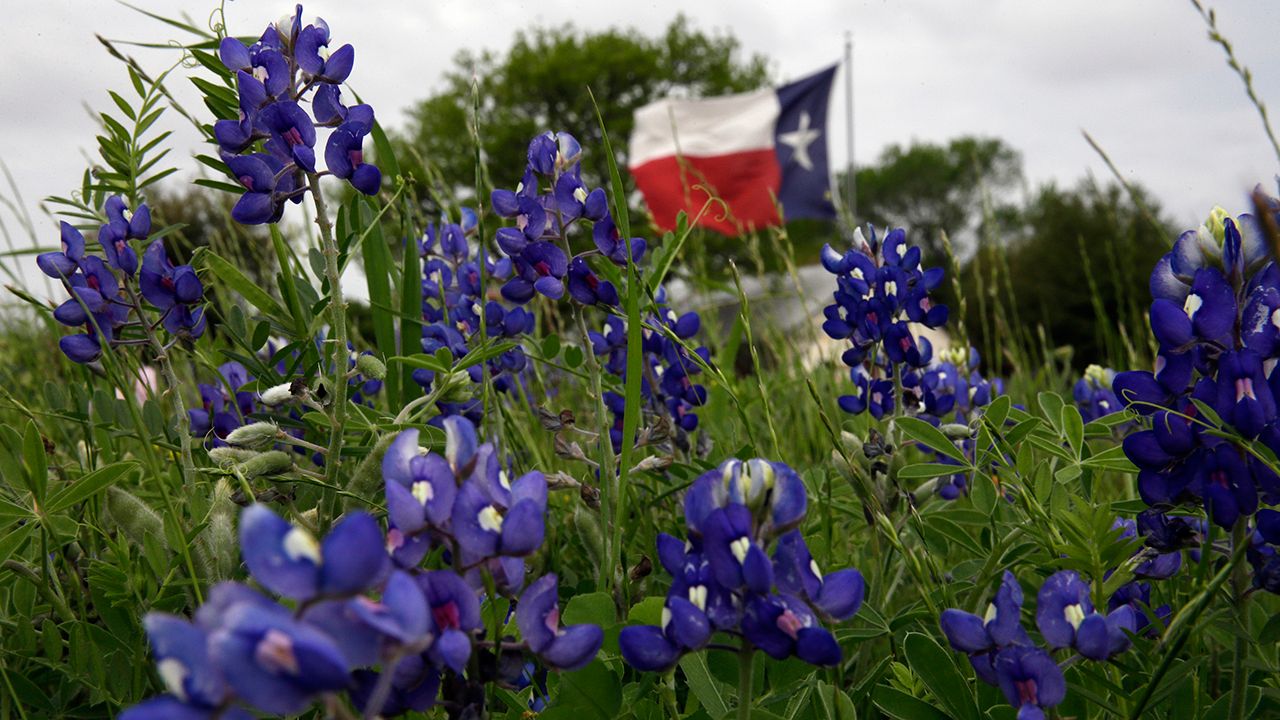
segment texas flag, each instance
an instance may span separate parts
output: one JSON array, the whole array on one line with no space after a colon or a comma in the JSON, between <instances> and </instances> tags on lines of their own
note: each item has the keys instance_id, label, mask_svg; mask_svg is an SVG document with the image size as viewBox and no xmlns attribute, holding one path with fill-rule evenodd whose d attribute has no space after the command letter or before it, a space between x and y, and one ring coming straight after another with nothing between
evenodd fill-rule
<instances>
[{"instance_id":1,"label":"texas flag","mask_svg":"<svg viewBox=\"0 0 1280 720\"><path fill-rule=\"evenodd\" d=\"M717 204L710 206L697 223L732 236L745 230L780 224L774 198L782 204L786 220L809 218L832 219L835 215L829 184L826 123L829 96L836 65L782 87L702 99L662 99L638 109L629 146L629 167L659 228L675 229L677 212L684 210L692 222L711 196L725 201L728 212Z\"/></svg>"}]
</instances>

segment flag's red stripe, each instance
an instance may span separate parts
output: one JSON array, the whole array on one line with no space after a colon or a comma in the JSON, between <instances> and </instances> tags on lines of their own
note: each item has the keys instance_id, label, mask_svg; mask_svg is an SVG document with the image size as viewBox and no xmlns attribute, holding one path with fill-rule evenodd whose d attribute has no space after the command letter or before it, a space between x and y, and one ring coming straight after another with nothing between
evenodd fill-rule
<instances>
[{"instance_id":1,"label":"flag's red stripe","mask_svg":"<svg viewBox=\"0 0 1280 720\"><path fill-rule=\"evenodd\" d=\"M677 212L684 209L692 222L711 194L724 200L730 209L728 215L717 205L711 205L698 224L732 236L752 227L759 228L778 224L778 216L770 194L778 192L781 174L774 149L769 148L710 157L684 157L679 163L675 156L656 159L630 169L658 226L665 230L674 230Z\"/></svg>"}]
</instances>

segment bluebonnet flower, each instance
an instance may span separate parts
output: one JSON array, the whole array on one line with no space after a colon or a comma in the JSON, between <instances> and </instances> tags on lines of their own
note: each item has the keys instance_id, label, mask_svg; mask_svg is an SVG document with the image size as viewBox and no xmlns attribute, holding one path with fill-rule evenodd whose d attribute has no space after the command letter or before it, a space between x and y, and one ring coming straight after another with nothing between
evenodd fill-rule
<instances>
[{"instance_id":1,"label":"bluebonnet flower","mask_svg":"<svg viewBox=\"0 0 1280 720\"><path fill-rule=\"evenodd\" d=\"M1021 624L1022 589L1013 574L1006 570L995 596L982 617L956 609L945 609L940 617L941 629L953 648L966 653L978 677L991 684L997 684L994 668L994 658L997 651L1002 648L1015 645L1032 645L1031 641Z\"/></svg>"},{"instance_id":2,"label":"bluebonnet flower","mask_svg":"<svg viewBox=\"0 0 1280 720\"><path fill-rule=\"evenodd\" d=\"M941 350L935 361L926 370L906 369L902 371L902 397L919 418L939 427L947 423L964 425L970 423L976 413L1004 391L1002 379L987 380L979 370L980 356L976 348L961 345ZM960 472L933 480L936 493L945 500L953 500L969 492L971 478ZM969 433L952 440L955 446L972 461L978 445ZM888 398L889 406L887 411L883 405L871 408L873 417L879 417L892 409L892 383L881 381L878 398ZM922 451L931 452L936 463L960 466L959 462L939 449L920 445Z\"/></svg>"},{"instance_id":3,"label":"bluebonnet flower","mask_svg":"<svg viewBox=\"0 0 1280 720\"><path fill-rule=\"evenodd\" d=\"M130 241L146 239L151 229L150 210L142 204L130 215L123 197L113 196L106 200L103 211L108 221L99 228L97 237L103 256L87 254L85 239L79 230L64 221L60 227L61 250L39 254L36 265L48 276L60 280L71 297L54 310L54 318L64 326L83 327L84 333L62 337L58 344L68 358L81 364L97 360L104 350L116 344L139 344L140 324L157 325L136 299L135 287L156 308L164 312L160 319L168 332L177 337L189 340L198 338L206 328L202 310L203 288L193 269L189 265L174 266L168 259L161 241L152 242L144 256L141 277L138 272L138 257Z\"/></svg>"},{"instance_id":4,"label":"bluebonnet flower","mask_svg":"<svg viewBox=\"0 0 1280 720\"><path fill-rule=\"evenodd\" d=\"M528 586L521 596L516 607L516 620L522 636L533 653L549 667L562 670L580 669L594 658L603 641L603 631L598 625L584 624L564 626L560 624L556 575L548 574Z\"/></svg>"},{"instance_id":5,"label":"bluebonnet flower","mask_svg":"<svg viewBox=\"0 0 1280 720\"><path fill-rule=\"evenodd\" d=\"M999 687L1009 703L1018 709L1017 720L1044 720L1043 708L1055 706L1065 699L1066 685L1062 671L1049 654L1038 647L1015 645L998 652L994 665Z\"/></svg>"},{"instance_id":6,"label":"bluebonnet flower","mask_svg":"<svg viewBox=\"0 0 1280 720\"><path fill-rule=\"evenodd\" d=\"M693 380L701 371L701 365L693 356L706 363L711 356L705 347L696 346L690 354L688 347L700 330L701 320L696 311L677 315L668 305L665 288L659 288L655 295L657 313L647 319L648 326L642 332L642 363L641 396L645 411L668 420L675 431L675 442L683 449L689 449L687 435L698 428L696 409L707 402L706 388ZM594 353L604 359L603 369L625 384L627 359L626 321L615 316L608 316L603 332L589 331L588 335ZM614 428L610 433L615 452L621 448L621 425L625 408L624 398L607 390L605 394L606 406L614 415Z\"/></svg>"},{"instance_id":7,"label":"bluebonnet flower","mask_svg":"<svg viewBox=\"0 0 1280 720\"><path fill-rule=\"evenodd\" d=\"M624 267L629 259L638 264L646 249L646 242L641 238L621 239L609 213L605 194L601 188L590 190L582 183L580 161L583 150L577 140L567 133L546 132L533 138L528 147L527 164L520 182L514 190L498 189L491 194L491 205L498 216L515 220L515 226L499 228L495 237L498 247L512 260L513 274L501 287L503 297L517 304L527 303L539 294L554 300L563 296L567 286L573 299L584 304L617 305L617 292L611 283L601 280L590 267L591 256L598 255ZM582 221L590 221L594 250L569 257L570 235Z\"/></svg>"},{"instance_id":8,"label":"bluebonnet flower","mask_svg":"<svg viewBox=\"0 0 1280 720\"><path fill-rule=\"evenodd\" d=\"M1280 426L1277 422L1276 392L1280 387L1280 375L1274 372L1280 349L1276 341L1280 325L1280 271L1269 256L1258 220L1248 214L1233 218L1217 207L1202 226L1179 237L1173 249L1158 262L1151 275L1151 330L1160 347L1153 372L1131 371L1117 374L1112 385L1120 402L1149 420L1149 426L1125 437L1124 452L1139 469L1138 488L1142 499L1158 512L1137 524L1153 546L1172 546L1188 541L1187 523L1164 515L1176 506L1201 506L1211 521L1225 529L1248 519L1262 505L1280 501L1280 478L1240 443L1255 439L1275 449L1280 447ZM1200 409L1209 406L1228 430L1244 440L1228 439L1209 431L1211 424Z\"/></svg>"},{"instance_id":9,"label":"bluebonnet flower","mask_svg":"<svg viewBox=\"0 0 1280 720\"><path fill-rule=\"evenodd\" d=\"M1065 698L1066 685L1062 670L1049 652L1036 645L1021 624L1022 589L1015 577L1007 569L995 596L982 617L956 609L945 609L940 617L940 627L954 650L966 653L978 679L1000 688L1022 720L1044 718L1044 709L1061 703ZM1135 631L1138 612L1131 604L1120 602L1106 614L1095 611L1089 598L1089 588L1074 571L1059 571L1046 579L1037 595L1036 623L1049 649L1070 647L1087 659L1103 661L1125 650L1130 646L1129 634Z\"/></svg>"},{"instance_id":10,"label":"bluebonnet flower","mask_svg":"<svg viewBox=\"0 0 1280 720\"><path fill-rule=\"evenodd\" d=\"M461 224L444 221L428 225L420 246L423 263L423 317L427 324L423 331L422 348L428 355L446 347L457 361L467 354L474 344L486 339L517 339L534 330L535 316L523 307L510 307L496 300L487 300L483 289L482 276L500 280L511 274L511 260L487 252L483 246L473 244L477 228L477 218L473 210L464 207ZM498 392L509 392L517 387L528 362L523 349L518 344L480 365L473 365L465 371L475 385L490 379ZM444 400L437 404L444 414L429 421L438 425L443 416L464 415L476 422L480 421L480 402L473 398L459 402ZM425 368L413 371L413 379L426 390L436 388L436 373ZM484 336L479 335L483 324Z\"/></svg>"},{"instance_id":11,"label":"bluebonnet flower","mask_svg":"<svg viewBox=\"0 0 1280 720\"><path fill-rule=\"evenodd\" d=\"M320 543L305 529L292 525L260 503L247 508L240 519L240 542L248 569L257 581L272 592L303 602L318 597L355 595L375 585L390 569L380 530L373 518L366 514L349 515Z\"/></svg>"},{"instance_id":12,"label":"bluebonnet flower","mask_svg":"<svg viewBox=\"0 0 1280 720\"><path fill-rule=\"evenodd\" d=\"M928 340L915 334L908 323L917 323L930 328L942 327L948 319L948 308L934 303L928 294L942 282L944 275L941 268L921 269L919 248L906 246L905 230L892 230L881 243L873 227L868 226L869 241L860 228L855 231L852 247L842 254L825 244L821 254L821 262L826 270L836 276L837 284L833 303L825 307L823 329L832 339L849 341L851 346L841 355L858 390L858 394L842 396L839 405L852 415L870 411L877 419L905 405L894 398L895 377L908 386L902 373L927 367L932 359L932 347Z\"/></svg>"},{"instance_id":13,"label":"bluebonnet flower","mask_svg":"<svg viewBox=\"0 0 1280 720\"><path fill-rule=\"evenodd\" d=\"M1051 575L1043 584L1037 597L1036 623L1045 641L1051 648L1072 647L1084 657L1095 660L1104 660L1127 649L1131 643L1125 630L1131 633L1137 629L1133 608L1124 604L1107 614L1096 612L1090 598L1090 588L1075 571L1065 570Z\"/></svg>"},{"instance_id":14,"label":"bluebonnet flower","mask_svg":"<svg viewBox=\"0 0 1280 720\"><path fill-rule=\"evenodd\" d=\"M172 335L186 334L191 337L197 337L204 331L204 312L202 307L195 306L203 300L203 286L191 265L175 265L169 260L162 241L156 240L145 250L139 281L140 291L146 300L164 312L164 325Z\"/></svg>"},{"instance_id":15,"label":"bluebonnet flower","mask_svg":"<svg viewBox=\"0 0 1280 720\"><path fill-rule=\"evenodd\" d=\"M329 172L365 194L376 194L381 184L381 170L364 160L362 143L374 124L373 110L365 104L348 108L341 103L339 85L351 74L355 51L348 43L326 57L324 49L330 44L330 30L321 18L303 26L300 4L286 25L268 27L257 42L248 46L233 38L224 38L219 45L219 59L235 77L239 106L238 117L217 120L212 132L232 176L247 189L233 210L233 218L244 224L276 223L282 216L285 201L300 202L308 186L302 173L315 173L316 127L336 127L326 142L325 159ZM309 98L313 116L303 108Z\"/></svg>"},{"instance_id":16,"label":"bluebonnet flower","mask_svg":"<svg viewBox=\"0 0 1280 720\"><path fill-rule=\"evenodd\" d=\"M364 161L363 152L364 137L370 132L370 126L358 121L347 121L331 133L327 142L325 158L328 169L334 176L349 180L356 189L367 195L376 195L381 185L381 172L377 166Z\"/></svg>"},{"instance_id":17,"label":"bluebonnet flower","mask_svg":"<svg viewBox=\"0 0 1280 720\"><path fill-rule=\"evenodd\" d=\"M839 664L842 653L835 639L820 620L843 621L858 611L865 593L865 583L857 570L843 570L823 576L796 528L806 514L806 491L800 478L785 464L755 459L746 462L731 460L697 478L684 498L688 543L664 533L658 536L658 557L673 579L658 626L637 625L623 628L618 641L624 659L638 670L657 671L672 668L682 655L703 648L716 630L740 634L748 644L779 660L793 655L818 666ZM766 553L770 545L775 546L772 558Z\"/></svg>"},{"instance_id":18,"label":"bluebonnet flower","mask_svg":"<svg viewBox=\"0 0 1280 720\"><path fill-rule=\"evenodd\" d=\"M138 267L137 254L128 241L133 240L145 240L150 233L151 221L149 208L144 204L139 205L137 212L130 215L123 198L117 195L107 199L103 209L109 221L99 231L98 240L104 251L108 264L128 276L136 275Z\"/></svg>"},{"instance_id":19,"label":"bluebonnet flower","mask_svg":"<svg viewBox=\"0 0 1280 720\"><path fill-rule=\"evenodd\" d=\"M1121 410L1122 406L1112 389L1115 372L1095 364L1087 366L1083 376L1073 385L1073 398L1081 412L1083 420L1087 423Z\"/></svg>"},{"instance_id":20,"label":"bluebonnet flower","mask_svg":"<svg viewBox=\"0 0 1280 720\"><path fill-rule=\"evenodd\" d=\"M219 379L216 384L199 384L200 406L188 411L192 435L205 439L210 447L225 446L225 438L235 429L245 424L245 419L257 411L256 394L243 388L255 379L240 362L230 361L217 368Z\"/></svg>"},{"instance_id":21,"label":"bluebonnet flower","mask_svg":"<svg viewBox=\"0 0 1280 720\"><path fill-rule=\"evenodd\" d=\"M519 546L521 556L536 548L545 518L546 481L540 473L529 473L509 483L494 445L478 442L474 427L462 417L446 418L443 454L417 448L418 431L408 430L393 441L382 460L390 522L386 534L370 515L355 511L341 518L322 540L258 503L241 514L239 538L245 564L257 585L290 600L295 609L236 582L216 585L192 622L166 615L150 615L147 624L159 672L170 694L128 709L123 717L135 720L172 717L247 719L247 709L286 716L302 712L320 697L345 691L360 711L379 718L424 711L439 702L478 713L483 710L485 682L514 682L514 673L486 670L493 665L523 667L528 656L545 668L572 671L592 661L603 642L603 631L596 625L565 625L560 622L556 575L548 574L524 586L524 562L518 557L482 556ZM474 519L466 498L474 489L491 503L477 513L481 530L490 521L522 528L522 536L490 548L458 536L461 525ZM487 587L516 601L514 613L521 640L505 639L500 650L485 642L484 603L496 602ZM423 570L420 565L432 545L443 545L451 569ZM436 507L444 498L452 498L452 508Z\"/></svg>"}]
</instances>

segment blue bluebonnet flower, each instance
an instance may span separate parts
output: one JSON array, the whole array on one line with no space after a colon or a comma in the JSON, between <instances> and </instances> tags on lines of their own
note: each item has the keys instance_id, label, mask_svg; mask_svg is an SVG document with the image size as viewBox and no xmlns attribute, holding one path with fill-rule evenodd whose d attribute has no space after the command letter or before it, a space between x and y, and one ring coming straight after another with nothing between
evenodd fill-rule
<instances>
[{"instance_id":1,"label":"blue bluebonnet flower","mask_svg":"<svg viewBox=\"0 0 1280 720\"><path fill-rule=\"evenodd\" d=\"M639 670L656 671L672 668L682 655L704 648L715 631L739 633L749 645L779 660L793 655L818 666L839 664L842 654L838 644L821 620L842 621L857 613L865 593L865 584L858 571L850 569L822 575L796 527L804 518L807 500L803 482L787 465L756 458L746 462L731 460L697 478L684 498L688 543L664 533L658 536L658 557L673 579L658 626L637 625L622 629L618 642L625 661ZM770 545L775 546L772 558L766 553Z\"/></svg>"},{"instance_id":2,"label":"blue bluebonnet flower","mask_svg":"<svg viewBox=\"0 0 1280 720\"><path fill-rule=\"evenodd\" d=\"M491 205L498 216L515 220L515 226L499 228L495 237L498 247L512 260L513 274L501 287L503 297L517 304L528 303L537 293L554 300L563 296L567 286L573 299L583 304L617 305L617 291L610 282L601 280L590 266L592 256L599 255L619 265L640 261L646 249L646 242L641 238L621 239L609 213L603 189L589 190L582 181L580 163L582 149L577 140L567 133L546 132L533 138L528 147L527 164L520 182L514 190L498 189L491 194ZM590 222L595 249L569 257L571 232L584 221Z\"/></svg>"},{"instance_id":3,"label":"blue bluebonnet flower","mask_svg":"<svg viewBox=\"0 0 1280 720\"><path fill-rule=\"evenodd\" d=\"M1004 393L1003 382L1000 378L986 379L980 371L980 356L976 348L961 345L941 350L935 361L926 370L906 369L902 372L902 398L918 417L936 426L946 423L965 424L971 422L976 411L990 404L995 397ZM944 500L953 500L969 492L971 478L960 472L934 480L935 491ZM978 445L970 436L954 439L953 444L972 461ZM920 449L925 452L932 452L936 463L960 466L959 462L939 449L921 445ZM881 381L879 398L892 398L893 385L887 381ZM879 408L871 407L873 417L879 417L886 412L883 405Z\"/></svg>"},{"instance_id":4,"label":"blue bluebonnet flower","mask_svg":"<svg viewBox=\"0 0 1280 720\"><path fill-rule=\"evenodd\" d=\"M1048 653L1038 647L1014 645L999 652L995 658L994 667L999 687L1009 703L1018 709L1017 720L1044 720L1043 708L1057 705L1065 698L1066 686L1064 677L1059 667Z\"/></svg>"},{"instance_id":5,"label":"blue bluebonnet flower","mask_svg":"<svg viewBox=\"0 0 1280 720\"><path fill-rule=\"evenodd\" d=\"M371 515L356 511L343 516L322 540L259 503L241 514L239 537L245 564L256 584L291 601L288 606L238 583L216 585L192 622L166 615L149 616L147 624L159 672L170 694L130 708L123 717L138 720L166 717L251 718L246 709L287 716L300 713L322 696L346 691L357 708L370 716L387 717L426 710L439 702L480 712L486 682L514 682L517 674L485 670L492 665L523 667L528 656L545 669L572 670L591 662L603 643L603 631L596 625L562 625L555 574L547 574L525 586L523 559L497 555L509 551L524 555L539 545L545 520L546 479L534 472L509 483L495 446L479 442L473 425L461 417L446 418L443 454L418 448L418 430L405 431L394 440L382 460L390 527L385 534ZM484 603L495 602L492 591L516 601L514 613L521 641L508 638L498 650L485 640ZM479 517L478 528L510 524L520 535L488 544L463 537L462 527ZM454 567L428 570L419 567L433 545L445 545L444 557ZM489 504L476 513L467 498L479 491Z\"/></svg>"},{"instance_id":6,"label":"blue bluebonnet flower","mask_svg":"<svg viewBox=\"0 0 1280 720\"><path fill-rule=\"evenodd\" d=\"M549 667L561 670L572 670L579 669L589 663L595 656L603 641L603 632L599 626L590 624L561 626L556 574L548 574L528 586L521 596L516 607L516 620L522 636L533 653Z\"/></svg>"},{"instance_id":7,"label":"blue bluebonnet flower","mask_svg":"<svg viewBox=\"0 0 1280 720\"><path fill-rule=\"evenodd\" d=\"M1127 649L1130 644L1128 633L1136 631L1136 620L1133 609L1127 605L1122 605L1108 614L1096 612L1090 598L1090 588L1075 571L1065 570L1051 575L1043 584L1037 596L1036 623L1045 641L1051 648L1072 647L1087 659L1104 660Z\"/></svg>"},{"instance_id":8,"label":"blue bluebonnet flower","mask_svg":"<svg viewBox=\"0 0 1280 720\"><path fill-rule=\"evenodd\" d=\"M104 251L108 264L128 276L136 274L138 267L137 253L128 241L132 240L145 240L150 233L151 221L149 208L144 204L139 205L137 211L131 215L122 197L118 195L107 198L104 208L108 221L99 231L98 240Z\"/></svg>"},{"instance_id":9,"label":"blue bluebonnet flower","mask_svg":"<svg viewBox=\"0 0 1280 720\"><path fill-rule=\"evenodd\" d=\"M1001 689L1009 703L1017 709L1019 719L1044 717L1043 710L1064 701L1066 686L1062 670L1049 652L1036 645L1021 624L1022 589L1015 577L1007 569L995 596L982 617L956 609L945 609L940 617L941 629L952 647L968 656L978 678ZM1129 634L1136 630L1139 611L1129 602L1118 602L1105 614L1095 611L1090 600L1089 587L1073 570L1059 571L1046 579L1037 595L1036 621L1042 637L1050 649L1070 647L1085 658L1098 661L1107 660L1130 646Z\"/></svg>"},{"instance_id":10,"label":"blue bluebonnet flower","mask_svg":"<svg viewBox=\"0 0 1280 720\"><path fill-rule=\"evenodd\" d=\"M200 406L188 411L192 434L197 437L204 438L210 447L225 446L225 438L235 429L245 424L245 419L257 411L256 394L243 388L255 379L240 362L230 361L218 367L218 382L214 384L199 384Z\"/></svg>"},{"instance_id":11,"label":"blue bluebonnet flower","mask_svg":"<svg viewBox=\"0 0 1280 720\"><path fill-rule=\"evenodd\" d=\"M376 194L381 184L381 171L363 158L363 141L374 125L374 113L368 105L348 107L341 103L339 86L351 74L355 51L349 43L326 55L331 33L322 18L303 25L300 4L286 26L268 26L258 41L248 47L235 38L223 38L218 49L221 62L235 76L239 107L238 117L217 120L212 132L232 176L247 189L233 210L233 218L244 224L276 223L282 216L285 201L300 202L308 187L302 173L315 173L316 127L336 127L326 142L325 157L328 172L351 183L360 193ZM303 108L309 99L313 115Z\"/></svg>"},{"instance_id":12,"label":"blue bluebonnet flower","mask_svg":"<svg viewBox=\"0 0 1280 720\"><path fill-rule=\"evenodd\" d=\"M1081 412L1083 420L1087 423L1121 410L1122 406L1112 389L1115 372L1109 368L1105 369L1098 365L1092 364L1087 366L1083 376L1073 385L1073 398Z\"/></svg>"},{"instance_id":13,"label":"blue bluebonnet flower","mask_svg":"<svg viewBox=\"0 0 1280 720\"><path fill-rule=\"evenodd\" d=\"M850 346L842 355L859 393L840 397L840 408L852 414L870 411L877 419L907 405L894 397L896 377L904 386L909 386L902 374L927 367L932 359L932 343L911 331L909 323L917 323L930 328L942 327L948 319L947 307L933 303L929 293L942 282L944 274L941 268L921 269L919 248L906 246L905 230L892 230L881 243L873 227L868 226L869 241L860 228L855 231L852 247L842 254L825 244L821 254L822 265L838 279L833 303L824 308L823 330L833 339L850 341Z\"/></svg>"},{"instance_id":14,"label":"blue bluebonnet flower","mask_svg":"<svg viewBox=\"0 0 1280 720\"><path fill-rule=\"evenodd\" d=\"M1149 420L1149 426L1125 437L1124 452L1139 469L1138 486L1142 499L1158 512L1137 525L1155 548L1187 541L1186 521L1175 521L1164 514L1178 506L1201 507L1213 523L1226 528L1252 516L1260 505L1280 502L1280 478L1242 443L1257 440L1275 449L1280 448L1280 425L1277 421L1276 393L1280 388L1280 374L1273 372L1280 355L1280 271L1269 257L1258 221L1248 214L1233 218L1217 207L1201 227L1183 234L1152 271L1150 325L1159 346L1154 371L1130 371L1117 374L1112 385L1120 402ZM1212 429L1203 407L1208 407L1237 439L1224 438Z\"/></svg>"},{"instance_id":15,"label":"blue bluebonnet flower","mask_svg":"<svg viewBox=\"0 0 1280 720\"><path fill-rule=\"evenodd\" d=\"M428 355L446 347L458 361L483 339L518 339L534 330L535 316L521 306L511 307L499 301L485 298L483 277L500 280L511 274L511 260L486 251L476 240L477 218L473 210L463 207L461 223L442 222L428 225L419 247L423 261L423 317L427 324L423 331L422 348ZM465 371L473 384L490 381L498 392L510 392L519 386L527 361L523 348L517 345L480 365L472 365ZM444 416L463 415L475 422L481 421L479 398L471 398L460 402L444 400L437 404L444 414L430 421L437 425ZM434 389L437 380L435 371L419 369L413 372L413 379L426 390Z\"/></svg>"},{"instance_id":16,"label":"blue bluebonnet flower","mask_svg":"<svg viewBox=\"0 0 1280 720\"><path fill-rule=\"evenodd\" d=\"M150 244L144 254L139 279L140 291L146 300L164 312L164 325L170 333L176 335L185 334L191 337L199 337L204 327L204 308L195 306L203 300L203 286L191 265L175 266L169 259L161 239Z\"/></svg>"},{"instance_id":17,"label":"blue bluebonnet flower","mask_svg":"<svg viewBox=\"0 0 1280 720\"><path fill-rule=\"evenodd\" d=\"M170 334L188 341L197 338L204 332L203 287L190 265L173 266L165 253L162 242L157 240L148 247L139 277L137 253L130 241L145 241L151 230L150 210L142 203L131 215L121 196L112 196L106 200L103 210L107 222L100 226L97 237L103 256L87 254L85 239L81 232L66 222L60 225L61 250L39 254L37 264L45 274L61 281L71 298L54 310L54 318L63 325L83 328L83 333L62 337L58 344L68 358L81 364L97 360L105 349L117 344L137 344L142 334L139 330L142 323L154 326L158 324L136 300L138 290L144 298L163 313L159 320Z\"/></svg>"},{"instance_id":18,"label":"blue bluebonnet flower","mask_svg":"<svg viewBox=\"0 0 1280 720\"><path fill-rule=\"evenodd\" d=\"M706 388L693 379L701 373L701 364L693 356L705 363L709 361L709 351L701 345L688 350L701 327L701 319L695 311L678 314L668 306L666 290L660 287L655 294L656 313L647 319L648 326L642 332L642 363L641 396L645 411L659 417L666 417L675 431L675 441L683 450L689 447L687 435L698 428L696 409L707 402ZM615 316L608 316L602 332L588 331L593 352L604 359L603 369L625 384L627 359L626 321ZM610 433L615 452L621 448L621 425L626 404L620 395L607 391L605 395L606 405L614 415L614 427Z\"/></svg>"}]
</instances>

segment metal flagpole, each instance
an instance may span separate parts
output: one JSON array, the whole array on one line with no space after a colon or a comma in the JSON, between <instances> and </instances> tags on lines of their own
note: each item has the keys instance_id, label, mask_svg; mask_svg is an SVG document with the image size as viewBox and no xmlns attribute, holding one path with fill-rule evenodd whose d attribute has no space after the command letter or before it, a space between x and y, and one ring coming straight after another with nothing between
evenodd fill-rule
<instances>
[{"instance_id":1,"label":"metal flagpole","mask_svg":"<svg viewBox=\"0 0 1280 720\"><path fill-rule=\"evenodd\" d=\"M856 184L856 176L854 156L853 95L853 37L851 31L846 31L845 40L846 96L847 165L847 195L846 206L849 210L851 222L857 227Z\"/></svg>"}]
</instances>

